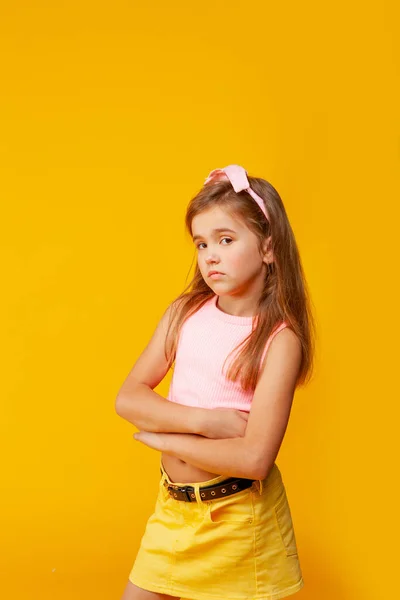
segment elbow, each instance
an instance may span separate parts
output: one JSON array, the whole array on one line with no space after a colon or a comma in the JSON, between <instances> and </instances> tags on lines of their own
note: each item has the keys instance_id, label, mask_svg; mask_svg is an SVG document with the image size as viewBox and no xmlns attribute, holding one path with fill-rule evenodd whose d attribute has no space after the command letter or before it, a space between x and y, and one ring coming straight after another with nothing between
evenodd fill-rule
<instances>
[{"instance_id":1,"label":"elbow","mask_svg":"<svg viewBox=\"0 0 400 600\"><path fill-rule=\"evenodd\" d=\"M245 437L241 439L244 441L244 454L246 457L245 465L245 469L243 469L246 473L245 477L251 479L264 479L265 467L265 460L260 459L259 455L253 445L249 444ZM241 448L241 454L243 457L243 448Z\"/></svg>"},{"instance_id":2,"label":"elbow","mask_svg":"<svg viewBox=\"0 0 400 600\"><path fill-rule=\"evenodd\" d=\"M261 468L260 468L258 464L253 464L251 465L250 474L250 478L256 480L263 480L265 477L265 470Z\"/></svg>"},{"instance_id":3,"label":"elbow","mask_svg":"<svg viewBox=\"0 0 400 600\"><path fill-rule=\"evenodd\" d=\"M271 464L265 460L265 456L264 458L253 462L252 478L254 479L263 480L267 477L274 463Z\"/></svg>"},{"instance_id":4,"label":"elbow","mask_svg":"<svg viewBox=\"0 0 400 600\"><path fill-rule=\"evenodd\" d=\"M265 479L270 471L272 465L265 455L260 456L253 446L248 453L249 458L248 465L249 477L253 479L261 480Z\"/></svg>"},{"instance_id":5,"label":"elbow","mask_svg":"<svg viewBox=\"0 0 400 600\"><path fill-rule=\"evenodd\" d=\"M130 395L120 393L117 396L115 402L115 411L118 416L134 425L139 429L143 429L142 417L140 413L136 408L136 402L132 399Z\"/></svg>"},{"instance_id":6,"label":"elbow","mask_svg":"<svg viewBox=\"0 0 400 600\"><path fill-rule=\"evenodd\" d=\"M124 409L126 405L126 401L123 395L119 393L116 398L114 407L115 409L116 414L122 417L124 414Z\"/></svg>"},{"instance_id":7,"label":"elbow","mask_svg":"<svg viewBox=\"0 0 400 600\"><path fill-rule=\"evenodd\" d=\"M134 403L133 401L136 397L136 384L131 383L128 385L124 384L119 390L116 398L114 407L117 414L122 417L126 415L128 410L129 415L133 415L133 409Z\"/></svg>"},{"instance_id":8,"label":"elbow","mask_svg":"<svg viewBox=\"0 0 400 600\"><path fill-rule=\"evenodd\" d=\"M276 455L274 455L263 447L253 441L251 438L244 436L242 439L241 456L246 456L246 469L247 473L246 477L258 480L262 480L266 478L270 472L275 460Z\"/></svg>"},{"instance_id":9,"label":"elbow","mask_svg":"<svg viewBox=\"0 0 400 600\"><path fill-rule=\"evenodd\" d=\"M115 402L114 406L116 414L120 416L121 406L121 401L120 396L117 396Z\"/></svg>"}]
</instances>

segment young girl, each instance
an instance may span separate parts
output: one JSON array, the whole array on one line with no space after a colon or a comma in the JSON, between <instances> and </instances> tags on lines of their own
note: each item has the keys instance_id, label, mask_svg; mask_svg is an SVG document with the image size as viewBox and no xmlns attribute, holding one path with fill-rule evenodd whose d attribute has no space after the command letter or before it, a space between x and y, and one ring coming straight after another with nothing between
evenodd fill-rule
<instances>
[{"instance_id":1,"label":"young girl","mask_svg":"<svg viewBox=\"0 0 400 600\"><path fill-rule=\"evenodd\" d=\"M180 296L168 306L150 341L125 381L116 399L116 412L141 430L134 437L149 447L161 452L159 489L153 513L149 518L122 600L182 599L199 600L277 600L295 593L304 586L289 503L280 471L275 461L286 430L296 387L308 381L313 368L314 324L303 271L294 236L280 196L271 184L261 178L249 177L241 166L232 165L211 172L202 188L189 204L186 216L186 225L196 247L197 263L193 280ZM152 391L176 362L167 399Z\"/></svg>"}]
</instances>

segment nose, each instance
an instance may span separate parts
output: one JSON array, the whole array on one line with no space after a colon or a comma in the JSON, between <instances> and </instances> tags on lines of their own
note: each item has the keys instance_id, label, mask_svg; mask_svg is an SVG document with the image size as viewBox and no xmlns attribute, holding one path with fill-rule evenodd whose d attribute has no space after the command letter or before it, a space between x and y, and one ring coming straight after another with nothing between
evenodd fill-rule
<instances>
[{"instance_id":1,"label":"nose","mask_svg":"<svg viewBox=\"0 0 400 600\"><path fill-rule=\"evenodd\" d=\"M206 262L207 264L218 263L219 261L215 254L211 254L206 258Z\"/></svg>"}]
</instances>

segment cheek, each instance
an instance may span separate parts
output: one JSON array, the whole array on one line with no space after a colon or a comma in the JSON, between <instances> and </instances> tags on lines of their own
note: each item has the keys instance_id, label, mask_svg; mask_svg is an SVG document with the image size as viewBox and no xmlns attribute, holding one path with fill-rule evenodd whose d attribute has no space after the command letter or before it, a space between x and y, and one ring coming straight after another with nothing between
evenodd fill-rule
<instances>
[{"instance_id":1,"label":"cheek","mask_svg":"<svg viewBox=\"0 0 400 600\"><path fill-rule=\"evenodd\" d=\"M242 250L243 251L238 250L238 251L231 254L229 258L229 264L234 268L238 269L247 267L253 262L254 258L248 251Z\"/></svg>"},{"instance_id":2,"label":"cheek","mask_svg":"<svg viewBox=\"0 0 400 600\"><path fill-rule=\"evenodd\" d=\"M257 249L253 250L247 249L233 253L229 258L229 267L234 271L238 273L245 273L247 274L255 272L259 269L260 262L261 260L259 255Z\"/></svg>"},{"instance_id":3,"label":"cheek","mask_svg":"<svg viewBox=\"0 0 400 600\"><path fill-rule=\"evenodd\" d=\"M236 270L240 270L245 265L245 261L244 257L238 256L232 257L232 260L229 261L229 266L234 269Z\"/></svg>"}]
</instances>

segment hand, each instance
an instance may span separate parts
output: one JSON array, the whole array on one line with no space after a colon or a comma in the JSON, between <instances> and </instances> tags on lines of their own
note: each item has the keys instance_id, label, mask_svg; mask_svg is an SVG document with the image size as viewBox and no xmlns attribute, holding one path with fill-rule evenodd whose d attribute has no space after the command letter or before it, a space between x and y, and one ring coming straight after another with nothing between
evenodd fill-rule
<instances>
[{"instance_id":1,"label":"hand","mask_svg":"<svg viewBox=\"0 0 400 600\"><path fill-rule=\"evenodd\" d=\"M133 433L133 438L138 441L140 441L146 445L152 448L162 452L166 449L165 442L165 436L169 434L162 433L158 433L145 431L140 431L134 434Z\"/></svg>"},{"instance_id":2,"label":"hand","mask_svg":"<svg viewBox=\"0 0 400 600\"><path fill-rule=\"evenodd\" d=\"M206 437L214 439L222 439L240 437L244 437L247 426L247 423L249 414L246 412L234 409L224 408L219 408L217 409L207 410L206 420L203 435Z\"/></svg>"}]
</instances>

